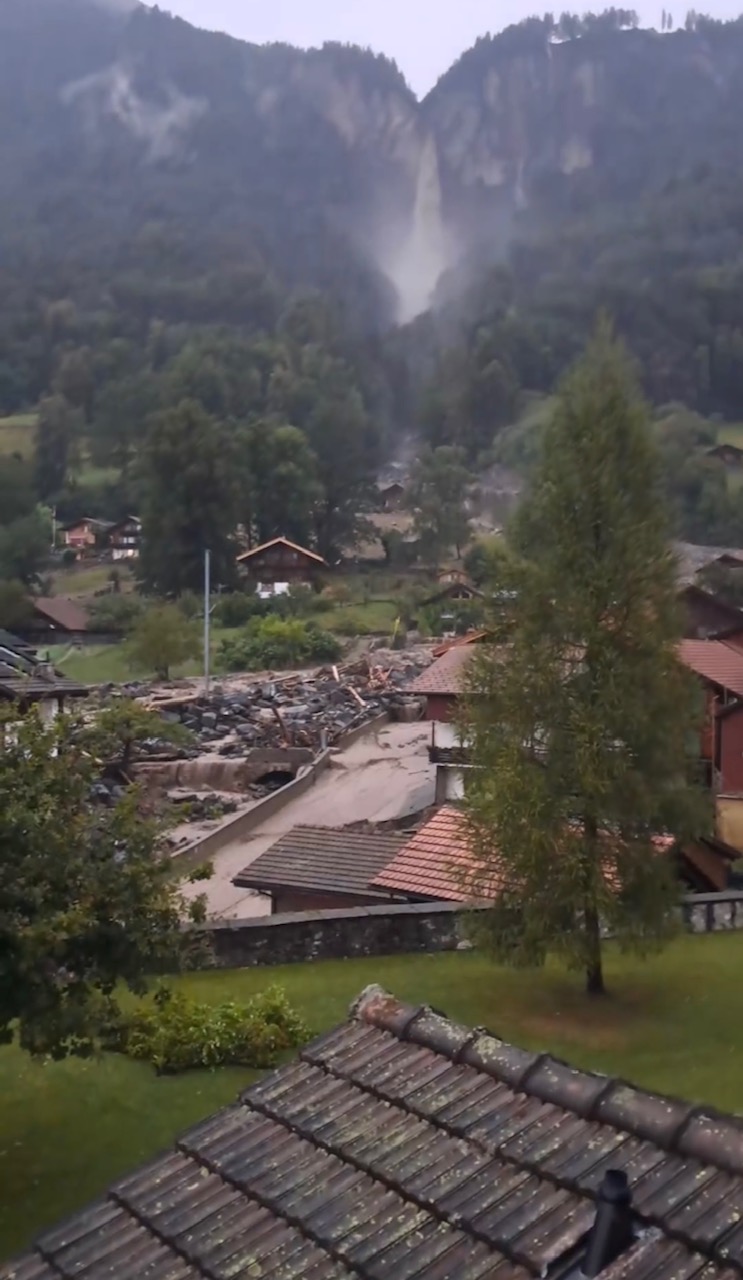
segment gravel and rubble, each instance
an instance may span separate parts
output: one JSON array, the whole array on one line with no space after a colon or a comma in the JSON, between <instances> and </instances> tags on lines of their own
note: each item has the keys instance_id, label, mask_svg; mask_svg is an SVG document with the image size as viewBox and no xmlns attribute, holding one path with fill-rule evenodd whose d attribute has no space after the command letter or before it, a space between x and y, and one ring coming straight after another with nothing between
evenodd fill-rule
<instances>
[{"instance_id":1,"label":"gravel and rubble","mask_svg":"<svg viewBox=\"0 0 743 1280\"><path fill-rule=\"evenodd\" d=\"M180 749L153 738L142 746L144 757L197 758L205 753L230 758L243 757L250 749L270 747L306 747L315 752L334 746L343 735L386 712L394 720L412 721L419 718L422 709L420 700L405 693L406 686L432 661L430 645L404 650L377 649L349 663L323 667L316 671L226 678L214 684L208 694L186 681L182 687L128 686L122 691L137 698L168 721L183 724L194 733L194 744Z\"/></svg>"},{"instance_id":2,"label":"gravel and rubble","mask_svg":"<svg viewBox=\"0 0 743 1280\"><path fill-rule=\"evenodd\" d=\"M375 648L351 660L311 671L230 676L215 682L207 693L200 681L192 680L163 685L135 684L99 689L100 696L115 694L133 697L169 722L181 724L192 731L192 742L181 746L155 736L138 745L137 779L145 784L148 804L169 814L166 845L171 851L214 830L288 782L321 751L338 745L344 735L386 714L394 721L415 722L423 715L422 700L405 692L407 685L433 661L430 644L402 650ZM100 803L113 804L121 789L106 777L100 783Z\"/></svg>"}]
</instances>

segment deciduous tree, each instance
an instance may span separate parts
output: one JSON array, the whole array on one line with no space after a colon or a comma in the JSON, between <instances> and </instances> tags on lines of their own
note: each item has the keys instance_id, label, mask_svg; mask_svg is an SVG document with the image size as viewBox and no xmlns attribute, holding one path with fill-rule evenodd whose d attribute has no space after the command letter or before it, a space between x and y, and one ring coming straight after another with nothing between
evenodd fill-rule
<instances>
[{"instance_id":1,"label":"deciduous tree","mask_svg":"<svg viewBox=\"0 0 743 1280\"><path fill-rule=\"evenodd\" d=\"M135 699L123 698L110 702L104 706L86 730L86 739L91 749L100 758L115 763L124 773L128 773L136 757L138 748L146 741L154 739L165 741L177 746L186 746L193 741L193 735L184 725L167 721L156 712L148 709Z\"/></svg>"},{"instance_id":2,"label":"deciduous tree","mask_svg":"<svg viewBox=\"0 0 743 1280\"><path fill-rule=\"evenodd\" d=\"M471 739L475 764L466 804L475 857L469 885L485 893L495 880L504 888L485 920L485 930L498 955L515 962L538 963L551 951L585 974L588 993L603 993L602 926L613 932L622 947L644 952L660 944L667 935L676 888L671 857L659 847L655 837L683 836L704 819L698 791L690 781L689 738L697 708L695 684L679 661L675 563L669 544L658 462L650 437L647 416L622 349L603 328L561 388L554 415L546 428L541 463L511 532L509 556L501 558L492 641L473 664L464 730Z\"/></svg>"},{"instance_id":3,"label":"deciduous tree","mask_svg":"<svg viewBox=\"0 0 743 1280\"><path fill-rule=\"evenodd\" d=\"M471 478L465 464L464 450L451 446L441 446L433 450L427 448L422 451L412 478L409 494L409 502L414 514L414 527L420 538L424 555L434 561L453 548L459 553L468 536L469 526L465 503L467 487Z\"/></svg>"},{"instance_id":4,"label":"deciduous tree","mask_svg":"<svg viewBox=\"0 0 743 1280\"><path fill-rule=\"evenodd\" d=\"M27 588L19 580L2 578L0 582L0 628L10 630L22 626L29 618L32 613L32 609Z\"/></svg>"},{"instance_id":5,"label":"deciduous tree","mask_svg":"<svg viewBox=\"0 0 743 1280\"><path fill-rule=\"evenodd\" d=\"M187 912L167 862L155 855L156 830L137 816L135 796L129 795L113 809L94 807L89 798L95 777L94 766L78 727L66 716L47 728L32 711L6 733L0 757L0 857L4 869L0 887L0 1041L10 1043L16 1036L25 1050L58 1058L71 1054L88 1056L95 1051L117 1011L117 992L123 987L142 993L148 973L177 964L183 947L181 921Z\"/></svg>"},{"instance_id":6,"label":"deciduous tree","mask_svg":"<svg viewBox=\"0 0 743 1280\"><path fill-rule=\"evenodd\" d=\"M186 619L180 609L173 605L166 604L146 610L133 627L127 647L129 661L133 670L155 675L158 679L168 680L173 668L202 655L201 639L197 623Z\"/></svg>"},{"instance_id":7,"label":"deciduous tree","mask_svg":"<svg viewBox=\"0 0 743 1280\"><path fill-rule=\"evenodd\" d=\"M245 511L260 543L276 536L285 536L305 546L314 538L314 524L316 509L323 492L317 474L317 460L304 433L293 426L260 419L250 424L246 431L247 469L252 481L252 493L248 499L250 509Z\"/></svg>"},{"instance_id":8,"label":"deciduous tree","mask_svg":"<svg viewBox=\"0 0 743 1280\"><path fill-rule=\"evenodd\" d=\"M188 589L199 591L203 585L204 551L209 549L212 557L212 579L215 584L228 585L235 577L235 551L234 539L240 483L236 434L233 426L215 420L195 401L184 400L176 407L153 416L140 464L143 480L143 542L140 567L145 586L162 595L178 595Z\"/></svg>"},{"instance_id":9,"label":"deciduous tree","mask_svg":"<svg viewBox=\"0 0 743 1280\"><path fill-rule=\"evenodd\" d=\"M28 586L37 584L41 570L49 556L51 541L51 523L44 508L38 507L31 513L4 526L0 524L0 576L19 580Z\"/></svg>"}]
</instances>

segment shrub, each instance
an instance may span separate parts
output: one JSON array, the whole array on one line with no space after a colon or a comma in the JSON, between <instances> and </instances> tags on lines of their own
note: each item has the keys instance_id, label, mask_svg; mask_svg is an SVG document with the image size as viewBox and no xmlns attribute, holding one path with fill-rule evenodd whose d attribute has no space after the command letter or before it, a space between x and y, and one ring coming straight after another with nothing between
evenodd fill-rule
<instances>
[{"instance_id":1,"label":"shrub","mask_svg":"<svg viewBox=\"0 0 743 1280\"><path fill-rule=\"evenodd\" d=\"M259 670L299 665L309 662L334 661L341 653L340 645L333 635L318 628L316 624L298 619L271 616L253 620L240 635L223 641L219 651L219 662L226 671Z\"/></svg>"},{"instance_id":2,"label":"shrub","mask_svg":"<svg viewBox=\"0 0 743 1280\"><path fill-rule=\"evenodd\" d=\"M243 592L237 592L219 597L213 608L213 618L218 625L227 629L234 629L244 626L253 618L266 616L269 611L270 602L261 600L256 594L250 595Z\"/></svg>"},{"instance_id":3,"label":"shrub","mask_svg":"<svg viewBox=\"0 0 743 1280\"><path fill-rule=\"evenodd\" d=\"M225 1065L237 1065L257 1069L266 1069L276 1065L282 1051L297 1047L310 1038L310 1030L289 1003L283 990L275 986L243 1003L230 1001L217 1005L196 1002L180 992L164 987L158 991L152 1001L140 1007L126 1019L108 1045L134 1059L150 1063L158 1074L171 1074L196 1068L213 1068Z\"/></svg>"},{"instance_id":4,"label":"shrub","mask_svg":"<svg viewBox=\"0 0 743 1280\"><path fill-rule=\"evenodd\" d=\"M91 609L91 619L99 630L116 634L125 634L132 628L142 615L144 607L142 600L136 596L132 595L109 594L96 599Z\"/></svg>"},{"instance_id":5,"label":"shrub","mask_svg":"<svg viewBox=\"0 0 743 1280\"><path fill-rule=\"evenodd\" d=\"M277 597L277 603L281 602L283 608L279 611L285 616L304 617L317 611L321 611L329 604L323 598L310 587L302 585L298 585L291 588L287 596Z\"/></svg>"},{"instance_id":6,"label":"shrub","mask_svg":"<svg viewBox=\"0 0 743 1280\"><path fill-rule=\"evenodd\" d=\"M202 596L192 590L186 590L181 593L177 600L177 606L185 619L192 621L203 616L203 600Z\"/></svg>"}]
</instances>

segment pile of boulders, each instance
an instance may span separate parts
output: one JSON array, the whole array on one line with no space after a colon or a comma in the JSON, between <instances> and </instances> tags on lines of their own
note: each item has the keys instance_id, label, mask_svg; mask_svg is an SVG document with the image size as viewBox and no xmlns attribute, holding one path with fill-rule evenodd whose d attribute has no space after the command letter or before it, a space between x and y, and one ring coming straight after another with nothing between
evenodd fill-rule
<instances>
[{"instance_id":1,"label":"pile of boulders","mask_svg":"<svg viewBox=\"0 0 743 1280\"><path fill-rule=\"evenodd\" d=\"M190 793L184 792L174 793L170 792L167 797L168 801L178 812L179 821L197 822L206 821L218 821L231 814L237 812L238 804L235 799L211 793Z\"/></svg>"},{"instance_id":2,"label":"pile of boulders","mask_svg":"<svg viewBox=\"0 0 743 1280\"><path fill-rule=\"evenodd\" d=\"M238 758L253 748L304 747L317 751L336 744L343 735L387 712L394 719L415 720L422 714L420 700L405 693L406 686L430 663L430 649L398 651L379 650L349 664L325 667L316 672L271 677L238 687L216 684L208 694L186 691L162 697L148 696L147 703L168 721L181 723L194 733L194 746L169 752L183 758L209 753ZM162 743L153 741L151 750L145 746L146 755L162 755Z\"/></svg>"}]
</instances>

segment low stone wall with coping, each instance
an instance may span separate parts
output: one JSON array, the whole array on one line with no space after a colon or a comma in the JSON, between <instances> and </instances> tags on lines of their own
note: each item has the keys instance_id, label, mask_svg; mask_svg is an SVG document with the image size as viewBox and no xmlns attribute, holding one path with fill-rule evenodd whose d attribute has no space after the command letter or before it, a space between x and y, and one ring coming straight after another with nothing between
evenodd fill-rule
<instances>
[{"instance_id":1,"label":"low stone wall with coping","mask_svg":"<svg viewBox=\"0 0 743 1280\"><path fill-rule=\"evenodd\" d=\"M214 967L236 968L311 962L318 960L401 954L430 953L470 949L464 915L460 903L425 903L421 904L394 904L300 913L214 923L202 927L212 947ZM730 891L717 894L689 895L682 900L681 913L685 927L692 933L721 932L743 929L743 891Z\"/></svg>"}]
</instances>

